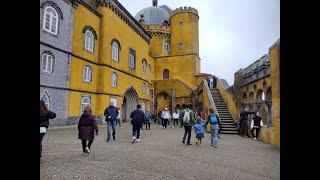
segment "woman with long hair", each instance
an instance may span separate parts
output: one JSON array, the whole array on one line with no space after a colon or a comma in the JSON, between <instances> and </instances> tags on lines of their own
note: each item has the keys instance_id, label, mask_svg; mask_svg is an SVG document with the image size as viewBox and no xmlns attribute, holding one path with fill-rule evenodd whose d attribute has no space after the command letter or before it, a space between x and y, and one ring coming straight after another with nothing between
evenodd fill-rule
<instances>
[{"instance_id":1,"label":"woman with long hair","mask_svg":"<svg viewBox=\"0 0 320 180\"><path fill-rule=\"evenodd\" d=\"M98 134L98 128L96 122L95 117L92 113L92 111L90 107L85 107L84 111L79 120L78 125L78 132L79 130L78 138L81 139L83 152L89 154L90 152L90 148L93 142L95 133L97 136Z\"/></svg>"},{"instance_id":2,"label":"woman with long hair","mask_svg":"<svg viewBox=\"0 0 320 180\"><path fill-rule=\"evenodd\" d=\"M47 109L47 108L44 101L42 100L40 100L40 159L42 155L42 141L45 134L49 126L49 119L54 119L56 116L57 115L53 112Z\"/></svg>"}]
</instances>

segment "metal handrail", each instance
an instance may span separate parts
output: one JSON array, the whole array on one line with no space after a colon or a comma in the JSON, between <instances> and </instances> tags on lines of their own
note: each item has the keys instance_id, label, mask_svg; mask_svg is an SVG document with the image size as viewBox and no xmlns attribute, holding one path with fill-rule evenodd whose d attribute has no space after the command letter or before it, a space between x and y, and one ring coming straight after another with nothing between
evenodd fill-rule
<instances>
[{"instance_id":1,"label":"metal handrail","mask_svg":"<svg viewBox=\"0 0 320 180\"><path fill-rule=\"evenodd\" d=\"M215 112L219 113L218 112L214 101L209 87L206 81L207 80L203 80L203 88L207 91L207 95L208 95L210 103Z\"/></svg>"}]
</instances>

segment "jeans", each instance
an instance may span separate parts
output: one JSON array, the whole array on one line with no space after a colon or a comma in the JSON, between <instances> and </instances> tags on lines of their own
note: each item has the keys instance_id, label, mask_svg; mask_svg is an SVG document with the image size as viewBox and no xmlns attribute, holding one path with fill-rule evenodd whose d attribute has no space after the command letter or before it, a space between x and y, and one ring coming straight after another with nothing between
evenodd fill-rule
<instances>
[{"instance_id":1,"label":"jeans","mask_svg":"<svg viewBox=\"0 0 320 180\"><path fill-rule=\"evenodd\" d=\"M260 130L260 128L257 128L253 127L251 131L251 133L252 137L257 138L258 138ZM256 130L256 137L254 134L254 130Z\"/></svg>"},{"instance_id":2,"label":"jeans","mask_svg":"<svg viewBox=\"0 0 320 180\"><path fill-rule=\"evenodd\" d=\"M140 125L138 124L133 124L132 129L133 127L132 131L132 135L138 139L139 139L140 135Z\"/></svg>"},{"instance_id":3,"label":"jeans","mask_svg":"<svg viewBox=\"0 0 320 180\"><path fill-rule=\"evenodd\" d=\"M211 125L211 144L213 145L217 145L218 135L219 128L218 124L214 125Z\"/></svg>"},{"instance_id":4,"label":"jeans","mask_svg":"<svg viewBox=\"0 0 320 180\"><path fill-rule=\"evenodd\" d=\"M81 142L82 140L82 147L84 154L86 152L85 148L88 147L90 150L91 146L92 142L93 144L93 140L86 140L82 139ZM88 141L88 145L87 143Z\"/></svg>"},{"instance_id":5,"label":"jeans","mask_svg":"<svg viewBox=\"0 0 320 180\"><path fill-rule=\"evenodd\" d=\"M245 136L243 135L249 136L248 133L248 124L247 120L243 120L241 123L240 128L240 132L241 136Z\"/></svg>"},{"instance_id":6,"label":"jeans","mask_svg":"<svg viewBox=\"0 0 320 180\"><path fill-rule=\"evenodd\" d=\"M174 125L178 126L178 120L180 119L174 119L173 122L173 126L176 126Z\"/></svg>"},{"instance_id":7,"label":"jeans","mask_svg":"<svg viewBox=\"0 0 320 180\"><path fill-rule=\"evenodd\" d=\"M111 137L111 132L112 130L112 135L114 140L115 140L116 126L116 121L107 121L107 134L106 132L107 136L107 141L109 141Z\"/></svg>"},{"instance_id":8,"label":"jeans","mask_svg":"<svg viewBox=\"0 0 320 180\"><path fill-rule=\"evenodd\" d=\"M146 124L146 130L149 129L150 131L150 123L151 119L150 121L146 121L145 126ZM149 128L147 128L148 125Z\"/></svg>"},{"instance_id":9,"label":"jeans","mask_svg":"<svg viewBox=\"0 0 320 180\"><path fill-rule=\"evenodd\" d=\"M190 144L191 134L192 127L190 126L184 126L185 128L185 132L183 138L183 143L185 143L185 140L188 133L187 145L188 144Z\"/></svg>"},{"instance_id":10,"label":"jeans","mask_svg":"<svg viewBox=\"0 0 320 180\"><path fill-rule=\"evenodd\" d=\"M42 141L45 134L46 133L40 133L40 158L42 155Z\"/></svg>"},{"instance_id":11,"label":"jeans","mask_svg":"<svg viewBox=\"0 0 320 180\"><path fill-rule=\"evenodd\" d=\"M158 124L162 124L162 119L160 118L158 118Z\"/></svg>"}]
</instances>

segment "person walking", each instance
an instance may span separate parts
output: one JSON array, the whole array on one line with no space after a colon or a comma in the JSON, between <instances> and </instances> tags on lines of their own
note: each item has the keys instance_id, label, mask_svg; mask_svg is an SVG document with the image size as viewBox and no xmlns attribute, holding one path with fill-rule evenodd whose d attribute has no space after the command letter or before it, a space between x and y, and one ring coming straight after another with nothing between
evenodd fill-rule
<instances>
[{"instance_id":1,"label":"person walking","mask_svg":"<svg viewBox=\"0 0 320 180\"><path fill-rule=\"evenodd\" d=\"M219 116L214 112L213 108L209 108L209 112L208 119L205 125L207 125L209 122L211 127L210 130L211 128L211 146L215 146L213 147L217 148L218 132L219 128L220 120Z\"/></svg>"},{"instance_id":2,"label":"person walking","mask_svg":"<svg viewBox=\"0 0 320 180\"><path fill-rule=\"evenodd\" d=\"M110 106L105 109L104 114L106 118L107 125L107 129L106 136L107 134L106 141L107 142L109 142L111 137L111 130L112 132L113 140L115 140L116 128L116 121L119 114L118 108L116 106L115 108L114 102L110 102Z\"/></svg>"},{"instance_id":3,"label":"person walking","mask_svg":"<svg viewBox=\"0 0 320 180\"><path fill-rule=\"evenodd\" d=\"M119 127L122 128L121 125L121 112L119 107L118 110L119 114L118 114L116 122L116 127L119 123Z\"/></svg>"},{"instance_id":4,"label":"person walking","mask_svg":"<svg viewBox=\"0 0 320 180\"><path fill-rule=\"evenodd\" d=\"M133 137L132 139L132 143L136 142L134 141L140 142L140 129L143 123L145 115L143 111L141 110L141 106L139 103L136 110L132 111L130 115L132 127L132 133Z\"/></svg>"},{"instance_id":5,"label":"person walking","mask_svg":"<svg viewBox=\"0 0 320 180\"><path fill-rule=\"evenodd\" d=\"M149 129L150 131L150 126L152 119L151 115L149 111L146 111L145 116L145 122L146 130L148 130Z\"/></svg>"},{"instance_id":6,"label":"person walking","mask_svg":"<svg viewBox=\"0 0 320 180\"><path fill-rule=\"evenodd\" d=\"M243 111L240 114L240 134L243 138L245 134L248 138L249 137L248 132L248 115L251 114L255 114L255 112L248 112L248 109L245 107Z\"/></svg>"},{"instance_id":7,"label":"person walking","mask_svg":"<svg viewBox=\"0 0 320 180\"><path fill-rule=\"evenodd\" d=\"M191 131L192 127L195 123L194 112L189 108L191 107L190 105L186 105L184 109L184 110L181 111L180 115L180 119L182 119L183 125L185 129L184 135L183 138L182 143L185 144L186 137L188 134L187 145L193 145L190 143L191 135Z\"/></svg>"},{"instance_id":8,"label":"person walking","mask_svg":"<svg viewBox=\"0 0 320 180\"><path fill-rule=\"evenodd\" d=\"M202 117L197 117L197 123L194 125L192 126L194 127L197 140L196 145L202 144L201 143L203 137L204 139L204 135L205 123L201 118Z\"/></svg>"},{"instance_id":9,"label":"person walking","mask_svg":"<svg viewBox=\"0 0 320 180\"><path fill-rule=\"evenodd\" d=\"M96 135L98 135L98 126L97 126L95 117L92 113L92 111L90 107L86 107L84 110L84 111L79 120L78 125L78 129L79 135L78 133L78 138L81 139L83 152L88 154L90 153L90 149L94 139L95 134Z\"/></svg>"},{"instance_id":10,"label":"person walking","mask_svg":"<svg viewBox=\"0 0 320 180\"><path fill-rule=\"evenodd\" d=\"M160 124L161 128L163 127L162 114L162 110L159 110L158 115L158 124Z\"/></svg>"},{"instance_id":11,"label":"person walking","mask_svg":"<svg viewBox=\"0 0 320 180\"><path fill-rule=\"evenodd\" d=\"M260 118L260 113L258 112L257 111L254 117L251 122L251 134L254 140L257 140L259 136L260 128L264 126L263 123L261 116ZM256 135L254 135L254 130L256 130Z\"/></svg>"},{"instance_id":12,"label":"person walking","mask_svg":"<svg viewBox=\"0 0 320 180\"><path fill-rule=\"evenodd\" d=\"M163 124L163 128L167 128L167 125L168 121L171 117L169 110L166 108L165 108L162 114L162 118L164 123Z\"/></svg>"},{"instance_id":13,"label":"person walking","mask_svg":"<svg viewBox=\"0 0 320 180\"><path fill-rule=\"evenodd\" d=\"M42 156L42 141L45 134L49 126L49 119L54 119L56 117L56 113L53 112L47 109L45 102L42 100L40 100L40 160Z\"/></svg>"},{"instance_id":14,"label":"person walking","mask_svg":"<svg viewBox=\"0 0 320 180\"><path fill-rule=\"evenodd\" d=\"M176 124L176 128L178 128L179 114L178 110L176 109L172 115L173 121L173 129L175 126Z\"/></svg>"}]
</instances>

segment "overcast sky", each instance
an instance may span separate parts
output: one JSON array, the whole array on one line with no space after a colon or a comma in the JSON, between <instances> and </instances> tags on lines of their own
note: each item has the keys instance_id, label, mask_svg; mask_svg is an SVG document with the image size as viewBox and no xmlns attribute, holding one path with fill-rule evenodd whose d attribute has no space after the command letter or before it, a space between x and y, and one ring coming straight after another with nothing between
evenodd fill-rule
<instances>
[{"instance_id":1,"label":"overcast sky","mask_svg":"<svg viewBox=\"0 0 320 180\"><path fill-rule=\"evenodd\" d=\"M226 79L230 86L234 80L234 73L241 68L245 68L268 52L269 47L280 38L280 0L158 0L158 6L165 4L173 9L183 6L189 6L197 9L200 17L199 22L200 53L201 63L201 72L215 75L222 79ZM133 16L142 9L147 7L152 6L152 0L119 0Z\"/></svg>"}]
</instances>

